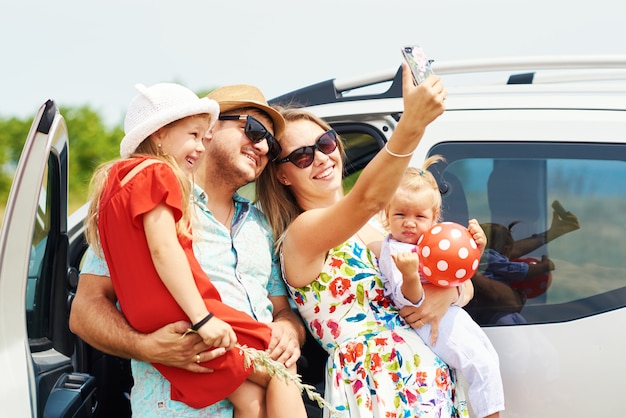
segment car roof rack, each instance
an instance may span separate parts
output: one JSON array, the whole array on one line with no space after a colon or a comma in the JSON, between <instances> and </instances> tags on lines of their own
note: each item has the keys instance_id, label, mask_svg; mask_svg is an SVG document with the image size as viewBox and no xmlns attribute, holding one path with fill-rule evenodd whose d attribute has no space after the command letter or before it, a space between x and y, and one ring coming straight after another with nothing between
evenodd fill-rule
<instances>
[{"instance_id":1,"label":"car roof rack","mask_svg":"<svg viewBox=\"0 0 626 418\"><path fill-rule=\"evenodd\" d=\"M433 62L432 66L435 73L439 75L463 75L496 72L508 72L531 71L519 74L511 74L505 84L533 84L612 80L626 80L626 55L583 55L579 56L521 57L452 61ZM399 98L402 94L402 67L361 76L339 79L331 79L299 89L271 99L269 104L287 106L309 106L358 100ZM355 90L391 82L390 88L381 93L352 94ZM557 70L552 74L543 74L539 77L538 71Z\"/></svg>"}]
</instances>

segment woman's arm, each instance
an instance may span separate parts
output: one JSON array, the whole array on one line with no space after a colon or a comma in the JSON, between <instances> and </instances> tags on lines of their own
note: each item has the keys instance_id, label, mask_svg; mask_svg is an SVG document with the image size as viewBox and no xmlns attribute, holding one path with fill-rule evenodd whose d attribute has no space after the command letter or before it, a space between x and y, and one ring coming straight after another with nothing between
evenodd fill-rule
<instances>
[{"instance_id":1,"label":"woman's arm","mask_svg":"<svg viewBox=\"0 0 626 418\"><path fill-rule=\"evenodd\" d=\"M475 289L475 295L481 308L494 309L509 312L519 312L523 308L525 301L521 294L506 284L487 277L478 272L471 278Z\"/></svg>"},{"instance_id":2,"label":"woman's arm","mask_svg":"<svg viewBox=\"0 0 626 418\"><path fill-rule=\"evenodd\" d=\"M296 218L290 227L283 243L287 276L291 285L299 287L309 284L316 276L327 251L351 237L373 216L385 207L395 192L410 160L410 156L420 141L428 124L438 117L445 110L443 102L446 94L442 81L437 76L432 76L418 86L414 85L409 69L403 63L403 85L404 113L386 147L392 153L406 155L401 158L383 150L366 166L352 190L345 196L329 207L308 210ZM325 231L322 233L314 233L310 231Z\"/></svg>"},{"instance_id":3,"label":"woman's arm","mask_svg":"<svg viewBox=\"0 0 626 418\"><path fill-rule=\"evenodd\" d=\"M553 216L550 228L543 233L535 234L530 237L515 241L510 256L511 260L522 256L531 252L545 244L561 236L581 228L577 217L572 212L567 212L565 217L560 217L555 210L553 212Z\"/></svg>"}]
</instances>

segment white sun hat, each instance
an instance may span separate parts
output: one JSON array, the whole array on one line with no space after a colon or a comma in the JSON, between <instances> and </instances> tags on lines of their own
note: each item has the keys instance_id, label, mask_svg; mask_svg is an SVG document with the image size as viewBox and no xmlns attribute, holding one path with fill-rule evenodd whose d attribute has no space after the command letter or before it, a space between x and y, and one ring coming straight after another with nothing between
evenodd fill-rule
<instances>
[{"instance_id":1,"label":"white sun hat","mask_svg":"<svg viewBox=\"0 0 626 418\"><path fill-rule=\"evenodd\" d=\"M142 142L152 134L167 124L192 115L205 114L210 114L210 123L209 130L213 126L219 115L219 106L216 101L205 97L200 99L194 92L183 86L175 83L159 83L149 87L139 84L134 87L140 93L131 100L126 115L124 125L125 135L120 144L120 154L123 159L130 156Z\"/></svg>"}]
</instances>

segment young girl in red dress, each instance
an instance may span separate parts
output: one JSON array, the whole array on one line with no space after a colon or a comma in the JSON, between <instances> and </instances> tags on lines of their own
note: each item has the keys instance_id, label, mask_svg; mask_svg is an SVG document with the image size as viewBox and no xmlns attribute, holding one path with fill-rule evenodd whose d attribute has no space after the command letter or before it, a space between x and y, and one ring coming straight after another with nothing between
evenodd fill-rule
<instances>
[{"instance_id":1,"label":"young girl in red dress","mask_svg":"<svg viewBox=\"0 0 626 418\"><path fill-rule=\"evenodd\" d=\"M208 346L227 349L225 354L204 364L215 371L209 374L196 373L160 364L153 364L171 383L171 399L184 402L195 408L203 408L227 397L235 406L235 417L265 417L265 402L281 405L286 417L306 416L299 388L245 366L243 353L235 344L266 350L270 340L270 328L244 313L222 303L218 292L200 266L193 254L191 228L191 177L197 162L204 152L203 139L218 117L219 105L209 98L200 98L185 87L171 83L161 83L147 88L142 85L135 86L140 93L131 101L125 120L125 135L120 146L122 159L107 163L97 169L92 180L92 195L88 226L88 241L104 255L121 309L130 324L140 332L149 333L167 324L180 320L190 320L192 331L198 332Z\"/></svg>"}]
</instances>

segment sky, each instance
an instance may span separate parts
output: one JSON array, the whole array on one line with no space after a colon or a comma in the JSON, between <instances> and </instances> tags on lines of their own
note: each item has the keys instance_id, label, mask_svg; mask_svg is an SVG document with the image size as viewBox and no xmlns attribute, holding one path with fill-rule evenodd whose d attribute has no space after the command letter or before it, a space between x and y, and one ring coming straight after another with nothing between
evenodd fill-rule
<instances>
[{"instance_id":1,"label":"sky","mask_svg":"<svg viewBox=\"0 0 626 418\"><path fill-rule=\"evenodd\" d=\"M314 1L258 0L213 1L209 0L109 0L102 2L83 0L23 0L5 1L0 6L0 117L31 117L48 98L62 107L89 105L100 114L108 125L122 124L127 104L136 93L133 86L138 83L178 82L197 92L228 84L245 83L258 86L268 99L301 87L329 79L369 74L398 67L401 63L400 47L419 43L429 57L439 61L508 57L599 54L626 55L626 3L615 0L576 1L570 0L433 0L318 0Z\"/></svg>"}]
</instances>

